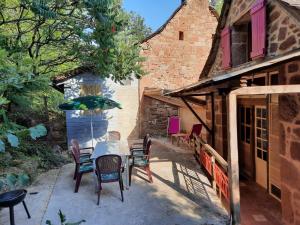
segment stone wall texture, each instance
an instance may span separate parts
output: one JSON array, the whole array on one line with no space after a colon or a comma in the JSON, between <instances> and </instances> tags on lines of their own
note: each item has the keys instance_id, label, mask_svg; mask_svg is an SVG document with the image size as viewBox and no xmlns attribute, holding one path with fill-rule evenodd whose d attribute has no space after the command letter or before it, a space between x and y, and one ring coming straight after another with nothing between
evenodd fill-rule
<instances>
[{"instance_id":1,"label":"stone wall texture","mask_svg":"<svg viewBox=\"0 0 300 225\"><path fill-rule=\"evenodd\" d=\"M192 83L197 81L208 56L211 47L213 35L217 25L217 19L214 13L209 9L208 0L188 0L186 5L182 7L166 26L163 31L142 44L144 50L140 53L147 59L144 65L144 69L149 73L141 79L140 84L141 92L142 94L145 87L150 87L166 89L175 89ZM179 33L180 31L184 33L184 40L179 40Z\"/></svg>"},{"instance_id":2,"label":"stone wall texture","mask_svg":"<svg viewBox=\"0 0 300 225\"><path fill-rule=\"evenodd\" d=\"M141 137L146 133L159 136L166 136L167 122L167 116L174 114L178 108L156 100L151 100L147 97L143 97L144 88L174 89L182 87L198 81L200 74L208 56L217 24L217 18L215 13L209 7L208 0L187 0L187 3L179 10L162 31L143 43L141 54L147 59L143 64L144 69L148 73L140 81L140 99L141 103L140 112L140 119ZM179 32L183 32L183 40L179 40Z\"/></svg>"},{"instance_id":3,"label":"stone wall texture","mask_svg":"<svg viewBox=\"0 0 300 225\"><path fill-rule=\"evenodd\" d=\"M282 200L282 215L284 224L292 225L296 225L300 224L300 158L300 94L289 94L287 95L280 95L279 100L280 133L280 146L281 166ZM281 74L284 75L280 82L282 84L300 84L300 59L299 59L292 62L285 64L282 68Z\"/></svg>"},{"instance_id":4,"label":"stone wall texture","mask_svg":"<svg viewBox=\"0 0 300 225\"><path fill-rule=\"evenodd\" d=\"M178 116L178 108L177 106L173 106L155 99L145 96L143 98L143 105L144 105L148 106L142 108L141 127L141 136L145 136L146 134L150 134L151 136L158 137L165 137L167 133L168 116Z\"/></svg>"},{"instance_id":5,"label":"stone wall texture","mask_svg":"<svg viewBox=\"0 0 300 225\"><path fill-rule=\"evenodd\" d=\"M295 49L300 48L300 22L293 16L289 12L287 8L282 6L278 1L271 0L267 0L267 57L276 56L289 52ZM226 26L231 26L250 10L255 0L250 0L246 1L240 0L233 0L226 23ZM220 45L219 47L215 62L210 71L209 76L217 76L226 72L239 70L244 67L257 64L262 59L251 61L243 65L235 67L225 71L222 68L222 51Z\"/></svg>"}]
</instances>

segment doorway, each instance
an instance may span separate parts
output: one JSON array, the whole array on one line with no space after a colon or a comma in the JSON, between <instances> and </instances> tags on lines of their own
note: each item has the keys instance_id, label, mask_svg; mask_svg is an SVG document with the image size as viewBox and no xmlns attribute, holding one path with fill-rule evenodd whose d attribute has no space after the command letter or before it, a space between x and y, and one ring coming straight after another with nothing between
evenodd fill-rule
<instances>
[{"instance_id":1,"label":"doorway","mask_svg":"<svg viewBox=\"0 0 300 225\"><path fill-rule=\"evenodd\" d=\"M256 183L258 183L258 184L266 189L268 188L268 138L267 111L266 107L259 106L255 106L255 166Z\"/></svg>"},{"instance_id":2,"label":"doorway","mask_svg":"<svg viewBox=\"0 0 300 225\"><path fill-rule=\"evenodd\" d=\"M268 111L266 105L266 98L263 97L254 99L245 97L238 100L238 110L239 144L239 160L240 174L241 180L247 180L256 182L257 184L266 189L268 189Z\"/></svg>"}]
</instances>

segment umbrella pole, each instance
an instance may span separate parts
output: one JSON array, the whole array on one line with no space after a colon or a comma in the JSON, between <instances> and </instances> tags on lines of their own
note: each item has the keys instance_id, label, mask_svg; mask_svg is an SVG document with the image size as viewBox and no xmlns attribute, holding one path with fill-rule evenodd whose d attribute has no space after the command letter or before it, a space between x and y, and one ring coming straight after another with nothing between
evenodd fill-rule
<instances>
[{"instance_id":1,"label":"umbrella pole","mask_svg":"<svg viewBox=\"0 0 300 225\"><path fill-rule=\"evenodd\" d=\"M92 143L92 147L94 147L93 141L94 137L93 130L93 111L91 111L91 121L90 119L91 123L91 129Z\"/></svg>"}]
</instances>

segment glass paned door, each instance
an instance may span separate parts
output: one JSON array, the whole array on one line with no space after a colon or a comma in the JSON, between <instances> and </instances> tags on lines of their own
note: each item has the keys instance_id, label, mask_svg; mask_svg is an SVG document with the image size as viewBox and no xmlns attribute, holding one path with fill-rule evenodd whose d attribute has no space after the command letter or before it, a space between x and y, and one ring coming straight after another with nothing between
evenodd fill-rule
<instances>
[{"instance_id":1,"label":"glass paned door","mask_svg":"<svg viewBox=\"0 0 300 225\"><path fill-rule=\"evenodd\" d=\"M268 130L267 115L267 111L266 107L260 107L262 106L258 107L255 107L255 149L256 161L255 159L256 165L256 182L260 185L265 188L267 188L267 173L268 159Z\"/></svg>"},{"instance_id":2,"label":"glass paned door","mask_svg":"<svg viewBox=\"0 0 300 225\"><path fill-rule=\"evenodd\" d=\"M253 148L253 136L253 107L244 105L240 104L242 105L239 105L239 162L240 170L241 174L247 178L253 179L254 175L254 164L252 146Z\"/></svg>"}]
</instances>

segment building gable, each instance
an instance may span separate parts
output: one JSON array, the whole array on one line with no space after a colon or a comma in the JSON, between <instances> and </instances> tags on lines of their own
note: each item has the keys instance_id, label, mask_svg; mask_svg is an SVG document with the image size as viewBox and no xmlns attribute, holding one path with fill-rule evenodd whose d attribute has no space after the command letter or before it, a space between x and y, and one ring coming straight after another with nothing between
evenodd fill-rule
<instances>
[{"instance_id":1,"label":"building gable","mask_svg":"<svg viewBox=\"0 0 300 225\"><path fill-rule=\"evenodd\" d=\"M220 34L223 28L230 28L232 32L231 37L231 54L232 60L230 68L225 68L222 63L224 58L229 59L223 53L227 54L229 53L222 50L221 39L220 35L216 35L215 45L211 50L210 55L202 72L200 78L217 76L236 71L275 57L288 54L300 48L300 17L299 19L300 9L294 5L278 0L264 0L266 1L253 0L249 1L237 0L232 1L225 1L221 20L220 21L218 33ZM266 22L265 30L261 30L259 34L254 26L253 28L253 14L251 14L251 10L258 2L265 2ZM264 31L266 32L265 39L258 38L257 40L263 42L258 46L264 45L262 49L257 49L256 56L255 58L252 52L257 43L253 43L253 32L256 32L259 36ZM251 28L249 34L249 26L244 25L248 22ZM263 24L260 20L258 24Z\"/></svg>"},{"instance_id":2,"label":"building gable","mask_svg":"<svg viewBox=\"0 0 300 225\"><path fill-rule=\"evenodd\" d=\"M141 79L141 93L143 93L144 88L147 87L151 88L154 87L164 89L172 89L198 81L199 72L200 73L207 58L217 23L217 16L210 6L207 0L187 0L180 8L163 27L163 28L142 43L142 48L141 55L145 57L146 61L143 65L144 69L148 74Z\"/></svg>"}]
</instances>

